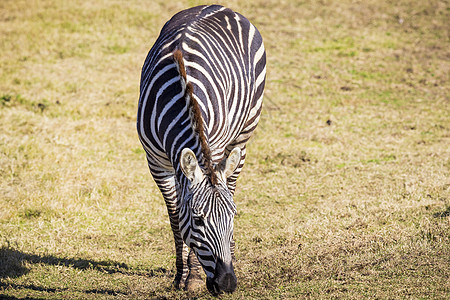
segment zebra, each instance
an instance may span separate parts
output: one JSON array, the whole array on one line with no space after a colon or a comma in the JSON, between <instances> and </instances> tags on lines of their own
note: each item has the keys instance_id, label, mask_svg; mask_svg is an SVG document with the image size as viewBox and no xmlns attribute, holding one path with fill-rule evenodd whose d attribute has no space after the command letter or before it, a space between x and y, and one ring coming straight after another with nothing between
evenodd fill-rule
<instances>
[{"instance_id":1,"label":"zebra","mask_svg":"<svg viewBox=\"0 0 450 300\"><path fill-rule=\"evenodd\" d=\"M137 116L137 129L140 141L145 151L150 171L165 200L175 243L176 255L176 273L173 284L177 288L195 290L202 285L202 268L206 276L206 286L211 293L232 292L236 289L237 281L233 266L235 245L233 237L234 218L237 211L233 198L237 179L243 167L246 155L246 145L260 118L266 73L266 53L260 33L244 16L220 5L203 5L184 10L174 15L163 27L159 36L147 55L141 72L140 95Z\"/></svg>"}]
</instances>

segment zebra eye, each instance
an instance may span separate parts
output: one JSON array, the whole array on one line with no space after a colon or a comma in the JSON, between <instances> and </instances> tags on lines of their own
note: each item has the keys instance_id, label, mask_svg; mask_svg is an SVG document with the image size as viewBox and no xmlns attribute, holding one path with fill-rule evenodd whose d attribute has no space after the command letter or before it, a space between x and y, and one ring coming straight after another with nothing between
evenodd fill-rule
<instances>
[{"instance_id":1,"label":"zebra eye","mask_svg":"<svg viewBox=\"0 0 450 300\"><path fill-rule=\"evenodd\" d=\"M203 218L202 218L198 216L194 216L193 219L196 226L204 226L204 223Z\"/></svg>"}]
</instances>

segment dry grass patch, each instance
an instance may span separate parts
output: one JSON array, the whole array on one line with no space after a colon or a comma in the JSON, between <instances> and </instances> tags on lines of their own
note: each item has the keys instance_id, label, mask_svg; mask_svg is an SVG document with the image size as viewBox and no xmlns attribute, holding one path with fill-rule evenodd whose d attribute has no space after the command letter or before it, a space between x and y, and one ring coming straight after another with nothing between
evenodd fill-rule
<instances>
[{"instance_id":1,"label":"dry grass patch","mask_svg":"<svg viewBox=\"0 0 450 300\"><path fill-rule=\"evenodd\" d=\"M259 0L249 2L229 1L225 4L248 17L261 31L267 49L268 71L265 104L259 128L248 148L247 164L240 178L235 198L238 209L235 225L238 289L233 295L222 295L222 299L375 298L449 298L450 256L449 143L449 6L447 2L435 0L424 3L413 1L281 1ZM173 242L165 206L157 188L151 180L135 130L135 118L141 67L147 53L165 21L177 11L201 2L78 1L62 2L49 0L36 2L7 0L0 3L1 64L0 83L0 298L158 299L211 298L205 291L192 295L172 289L171 282L175 272Z\"/></svg>"}]
</instances>

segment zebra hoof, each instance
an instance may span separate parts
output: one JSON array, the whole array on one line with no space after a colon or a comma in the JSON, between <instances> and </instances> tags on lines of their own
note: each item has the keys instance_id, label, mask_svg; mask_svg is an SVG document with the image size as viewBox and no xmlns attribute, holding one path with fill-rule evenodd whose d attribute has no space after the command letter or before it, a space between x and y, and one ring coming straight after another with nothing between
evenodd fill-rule
<instances>
[{"instance_id":1,"label":"zebra hoof","mask_svg":"<svg viewBox=\"0 0 450 300\"><path fill-rule=\"evenodd\" d=\"M191 273L186 280L185 289L186 291L191 292L195 292L201 290L204 286L204 281L202 280L200 275L196 276Z\"/></svg>"},{"instance_id":2,"label":"zebra hoof","mask_svg":"<svg viewBox=\"0 0 450 300\"><path fill-rule=\"evenodd\" d=\"M186 284L185 288L187 292L195 292L200 290L204 287L204 283L203 281L199 279L194 279L196 280L191 280L186 282Z\"/></svg>"},{"instance_id":3,"label":"zebra hoof","mask_svg":"<svg viewBox=\"0 0 450 300\"><path fill-rule=\"evenodd\" d=\"M180 276L175 276L175 277L172 284L173 288L177 290L183 289L185 286L185 280L181 279Z\"/></svg>"}]
</instances>

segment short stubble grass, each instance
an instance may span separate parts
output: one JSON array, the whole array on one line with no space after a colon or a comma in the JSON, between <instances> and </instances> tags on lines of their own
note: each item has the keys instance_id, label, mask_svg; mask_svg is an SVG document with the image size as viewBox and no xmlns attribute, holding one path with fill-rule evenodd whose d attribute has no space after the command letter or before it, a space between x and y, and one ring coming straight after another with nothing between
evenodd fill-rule
<instances>
[{"instance_id":1,"label":"short stubble grass","mask_svg":"<svg viewBox=\"0 0 450 300\"><path fill-rule=\"evenodd\" d=\"M331 1L232 1L225 4L248 17L261 31L267 50L268 70L264 109L258 130L249 145L246 166L239 180L235 199L238 209L235 224L238 290L221 298L445 298L449 296L449 127L449 5L444 0L422 3L406 0L393 4L383 1ZM60 2L48 0L39 2L5 1L1 2L0 152L0 296L15 298L185 298L190 295L172 289L171 282L175 272L172 236L164 203L148 171L135 129L135 116L139 87L140 69L146 54L167 19L182 8L203 3L192 1L181 3L160 2ZM200 298L211 297L204 291L193 296Z\"/></svg>"}]
</instances>

